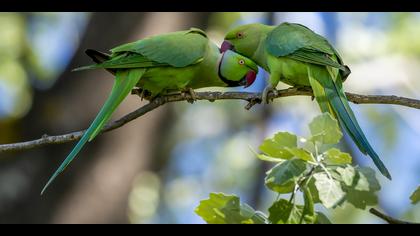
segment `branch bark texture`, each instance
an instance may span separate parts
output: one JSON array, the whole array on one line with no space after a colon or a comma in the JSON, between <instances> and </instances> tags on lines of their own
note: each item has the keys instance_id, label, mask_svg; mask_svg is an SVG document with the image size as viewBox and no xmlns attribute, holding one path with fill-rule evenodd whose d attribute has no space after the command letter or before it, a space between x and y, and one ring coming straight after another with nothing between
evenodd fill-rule
<instances>
[{"instance_id":1,"label":"branch bark texture","mask_svg":"<svg viewBox=\"0 0 420 236\"><path fill-rule=\"evenodd\" d=\"M151 111L167 103L185 101L190 101L192 98L182 94L172 94L159 97L145 105L115 121L108 123L105 127L102 132L107 132L121 127L127 123L142 116ZM23 142L8 144L4 144L0 145L0 152L21 151L39 147L52 144L60 144L79 140L85 131L86 130L60 135L50 136L46 134L39 139ZM351 93L346 93L348 100L356 104L385 104L405 106L411 108L420 109L420 102L419 100L391 95L363 95ZM261 102L261 93L239 92L198 92L195 94L196 100L206 100L212 102L219 100L243 100L249 102L244 108L248 110L253 106ZM278 90L277 94L269 94L269 98L275 99L292 96L313 96L312 90L293 88L288 89ZM137 94L137 90L133 90L133 94Z\"/></svg>"}]
</instances>

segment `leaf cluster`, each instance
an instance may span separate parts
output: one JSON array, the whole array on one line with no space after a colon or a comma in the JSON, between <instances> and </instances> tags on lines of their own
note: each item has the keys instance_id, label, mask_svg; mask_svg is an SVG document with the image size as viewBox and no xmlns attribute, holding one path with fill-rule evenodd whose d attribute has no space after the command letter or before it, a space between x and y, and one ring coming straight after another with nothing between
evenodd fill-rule
<instances>
[{"instance_id":1,"label":"leaf cluster","mask_svg":"<svg viewBox=\"0 0 420 236\"><path fill-rule=\"evenodd\" d=\"M288 132L279 132L263 141L259 148L262 153L255 153L260 160L276 164L266 173L265 182L266 187L272 191L277 193L279 197L269 207L267 216L245 204L241 203L237 196L211 193L209 199L201 201L200 205L196 208L196 213L208 223L263 223L270 224L331 223L327 216L320 212L315 211L315 204L322 204L327 210L348 203L360 209L364 209L368 206L376 205L378 200L376 194L381 188L372 168L352 166L352 158L350 154L341 151L333 146L339 142L343 136L338 123L330 114L325 113L311 120L309 127L311 133L310 137L303 138ZM297 200L298 193L303 196L303 203L299 204ZM283 195L289 195L288 199L280 197Z\"/></svg>"}]
</instances>

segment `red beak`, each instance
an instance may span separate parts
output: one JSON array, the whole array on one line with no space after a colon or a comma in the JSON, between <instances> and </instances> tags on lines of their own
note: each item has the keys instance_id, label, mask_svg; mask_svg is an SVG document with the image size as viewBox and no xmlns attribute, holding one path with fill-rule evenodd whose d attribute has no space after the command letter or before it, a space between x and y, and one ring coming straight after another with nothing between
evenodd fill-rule
<instances>
[{"instance_id":1,"label":"red beak","mask_svg":"<svg viewBox=\"0 0 420 236\"><path fill-rule=\"evenodd\" d=\"M255 71L251 70L246 74L245 80L246 78L246 85L243 87L246 88L252 85L256 79L256 75L257 75Z\"/></svg>"},{"instance_id":2,"label":"red beak","mask_svg":"<svg viewBox=\"0 0 420 236\"><path fill-rule=\"evenodd\" d=\"M232 50L234 48L232 44L227 41L224 41L221 46L220 51L220 53L223 53L228 50Z\"/></svg>"}]
</instances>

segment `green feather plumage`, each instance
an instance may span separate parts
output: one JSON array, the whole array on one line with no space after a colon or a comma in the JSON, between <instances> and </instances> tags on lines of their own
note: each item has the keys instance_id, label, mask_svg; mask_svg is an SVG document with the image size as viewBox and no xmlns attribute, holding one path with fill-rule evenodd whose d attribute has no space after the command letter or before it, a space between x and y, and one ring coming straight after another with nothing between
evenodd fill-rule
<instances>
[{"instance_id":1,"label":"green feather plumage","mask_svg":"<svg viewBox=\"0 0 420 236\"><path fill-rule=\"evenodd\" d=\"M276 87L279 81L281 81L293 86L310 86L322 112L328 112L336 117L358 147L361 152L370 156L377 167L384 176L391 179L389 172L367 140L356 119L351 109L342 87L343 81L347 78L350 73L350 69L344 64L342 59L338 53L325 38L317 34L303 25L291 23L283 23L277 26L269 26L261 24L254 24L244 25L232 30L226 34L225 40L229 41L234 47L235 51L251 58L270 73L270 82L272 87ZM243 37L237 38L238 33Z\"/></svg>"},{"instance_id":2,"label":"green feather plumage","mask_svg":"<svg viewBox=\"0 0 420 236\"><path fill-rule=\"evenodd\" d=\"M329 43L326 39L304 26L297 24L284 23L274 29L267 37L267 51L272 54L279 57L283 56L306 63L307 70L313 70L319 72L314 74L308 71L308 77L315 96L322 112L329 112L338 119L362 153L369 155L382 174L391 180L391 175L383 163L366 138L351 109L345 94L342 88L342 80L343 76L347 77L349 73L348 67L344 65L341 58L335 49ZM335 67L338 71L333 71ZM314 79L319 83L314 83Z\"/></svg>"},{"instance_id":3,"label":"green feather plumage","mask_svg":"<svg viewBox=\"0 0 420 236\"><path fill-rule=\"evenodd\" d=\"M391 180L391 175L377 154L371 146L364 134L348 102L348 100L342 88L341 80L337 74L338 73L319 73L316 75L311 75L319 84L321 86L312 86L314 93L322 112L328 112L333 115L337 119L347 132L358 147L362 153L369 155L382 174ZM335 75L339 78L333 79Z\"/></svg>"},{"instance_id":4,"label":"green feather plumage","mask_svg":"<svg viewBox=\"0 0 420 236\"><path fill-rule=\"evenodd\" d=\"M232 66L232 70L219 73L219 63L222 63L221 55L217 46L207 38L206 34L200 29L192 28L189 30L176 32L149 37L145 39L119 46L111 50L111 55L90 49L86 50L86 54L93 59L96 64L80 67L73 70L77 71L95 69L105 69L116 76L111 93L94 121L71 152L48 181L41 193L42 194L53 181L69 164L81 150L86 143L92 141L101 131L119 105L135 86L147 91L149 100L161 94L173 91L179 91L188 88L194 89L217 86L224 87L229 85L223 80L218 75L228 76L231 80L229 86L242 86L246 74L251 70L258 71L256 64L249 59L232 52L223 61L223 65L228 64ZM239 59L245 61L245 65L238 64Z\"/></svg>"},{"instance_id":5,"label":"green feather plumage","mask_svg":"<svg viewBox=\"0 0 420 236\"><path fill-rule=\"evenodd\" d=\"M208 43L208 39L205 33L198 29L193 28L189 30L174 32L160 35L143 39L136 42L130 43L111 49L112 54L116 54L124 52L130 52L140 54L151 60L160 63L164 63L176 67L184 67L193 64L203 57ZM169 48L172 50L164 50Z\"/></svg>"},{"instance_id":6,"label":"green feather plumage","mask_svg":"<svg viewBox=\"0 0 420 236\"><path fill-rule=\"evenodd\" d=\"M331 66L340 69L340 72L345 79L350 72L348 67L344 65L341 58L337 52L326 39L311 30L305 26L298 24L288 23L286 22L276 27L267 35L266 46L268 52L275 56L286 56L293 59L308 63L327 66ZM332 56L337 57L337 61L333 60Z\"/></svg>"},{"instance_id":7,"label":"green feather plumage","mask_svg":"<svg viewBox=\"0 0 420 236\"><path fill-rule=\"evenodd\" d=\"M201 61L205 55L209 42L206 35L196 29L191 29L186 31L182 31L154 36L132 43L122 45L111 50L112 54L110 55L98 52L94 50L88 50L87 53L97 64L80 67L72 71L77 71L93 69L106 69L116 74L115 81L109 96L95 119L71 152L62 163L46 184L41 192L42 195L48 187L54 180L70 163L80 151L85 144L93 140L100 132L118 106L130 92L134 86L139 83L142 76L146 73L147 69L162 67L185 67ZM156 93L161 92L165 84L154 86Z\"/></svg>"}]
</instances>

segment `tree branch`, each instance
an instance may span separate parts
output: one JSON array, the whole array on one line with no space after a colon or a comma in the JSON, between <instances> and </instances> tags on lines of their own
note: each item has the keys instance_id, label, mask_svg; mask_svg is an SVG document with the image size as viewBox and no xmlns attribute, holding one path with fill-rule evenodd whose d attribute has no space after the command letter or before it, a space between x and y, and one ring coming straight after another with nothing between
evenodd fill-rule
<instances>
[{"instance_id":1,"label":"tree branch","mask_svg":"<svg viewBox=\"0 0 420 236\"><path fill-rule=\"evenodd\" d=\"M159 97L147 104L117 120L106 125L101 133L110 131L116 129L137 118L142 116L151 111L167 103L183 101L187 101L192 98L179 94L172 94ZM78 140L81 138L85 130L54 136L43 135L40 139L24 142L0 145L0 153L5 152L26 150L51 144L60 144ZM420 109L420 101L413 99L391 95L390 96L378 95L362 95L350 93L345 93L350 101L356 104L386 104L399 105L413 108ZM261 93L239 92L196 92L196 100L207 100L211 102L218 100L241 100L248 101L248 104L244 107L248 110L253 106L261 102ZM288 89L278 90L276 94L269 93L269 99L293 96L313 96L312 91L307 89L290 88ZM138 90L133 90L133 94L138 94Z\"/></svg>"},{"instance_id":2,"label":"tree branch","mask_svg":"<svg viewBox=\"0 0 420 236\"><path fill-rule=\"evenodd\" d=\"M388 223L391 224L419 224L417 223L404 221L397 219L394 218L390 216L388 216L380 212L374 208L371 208L369 211L369 212L378 217L382 219Z\"/></svg>"}]
</instances>

